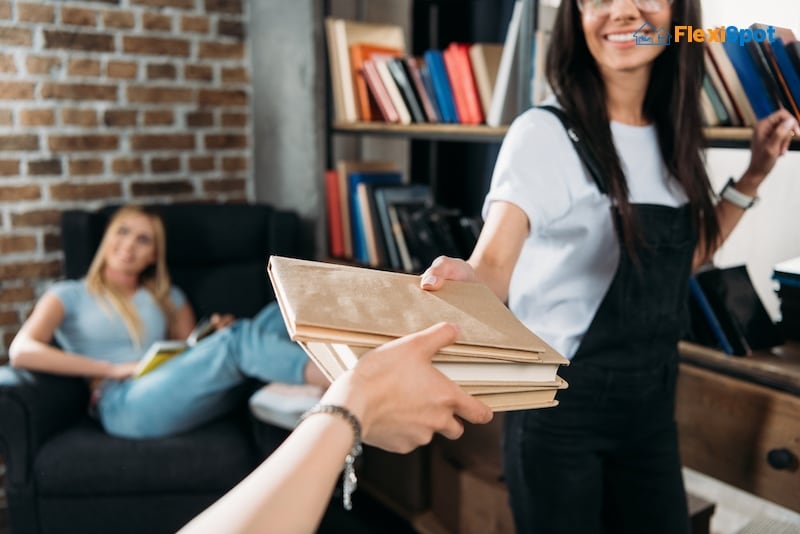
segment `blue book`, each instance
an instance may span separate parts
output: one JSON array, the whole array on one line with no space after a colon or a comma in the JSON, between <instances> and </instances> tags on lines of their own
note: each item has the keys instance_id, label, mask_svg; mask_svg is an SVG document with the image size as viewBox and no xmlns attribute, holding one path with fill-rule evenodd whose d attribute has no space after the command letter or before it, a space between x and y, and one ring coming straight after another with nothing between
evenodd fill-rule
<instances>
[{"instance_id":1,"label":"blue book","mask_svg":"<svg viewBox=\"0 0 800 534\"><path fill-rule=\"evenodd\" d=\"M778 109L778 105L773 98L772 93L765 80L761 77L759 69L747 47L739 45L738 41L733 39L724 41L722 44L736 72L756 116L759 120L764 118Z\"/></svg>"},{"instance_id":2,"label":"blue book","mask_svg":"<svg viewBox=\"0 0 800 534\"><path fill-rule=\"evenodd\" d=\"M429 71L434 90L439 108L441 112L441 118L443 123L458 123L459 121L453 98L453 93L451 84L447 74L443 59L442 52L434 49L430 49L424 53L424 58Z\"/></svg>"},{"instance_id":3,"label":"blue book","mask_svg":"<svg viewBox=\"0 0 800 534\"><path fill-rule=\"evenodd\" d=\"M785 45L781 39L776 39L771 45L772 51L781 73L795 103L800 108L800 76L794 67L788 53Z\"/></svg>"},{"instance_id":4,"label":"blue book","mask_svg":"<svg viewBox=\"0 0 800 534\"><path fill-rule=\"evenodd\" d=\"M689 280L689 292L706 320L706 323L709 327L722 351L730 355L734 353L733 349L722 328L712 308L701 287L695 277L691 276Z\"/></svg>"},{"instance_id":5,"label":"blue book","mask_svg":"<svg viewBox=\"0 0 800 534\"><path fill-rule=\"evenodd\" d=\"M350 201L351 211L351 225L354 259L362 263L369 264L367 238L364 227L364 217L369 215L361 212L358 196L358 185L362 183L376 186L399 185L403 183L402 174L398 172L356 172L348 174L348 197Z\"/></svg>"}]
</instances>

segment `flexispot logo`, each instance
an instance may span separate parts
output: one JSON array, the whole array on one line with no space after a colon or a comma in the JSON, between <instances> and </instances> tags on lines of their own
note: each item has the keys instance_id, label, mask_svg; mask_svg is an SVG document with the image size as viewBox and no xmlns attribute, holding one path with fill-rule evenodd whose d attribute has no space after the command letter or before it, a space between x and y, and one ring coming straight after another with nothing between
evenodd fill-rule
<instances>
[{"instance_id":1,"label":"flexispot logo","mask_svg":"<svg viewBox=\"0 0 800 534\"><path fill-rule=\"evenodd\" d=\"M746 28L740 29L735 26L721 26L707 29L695 28L690 25L675 25L672 34L664 26L657 28L646 21L633 35L635 39L636 45L651 46L669 46L673 41L677 43L734 42L744 47L749 41L759 43L767 41L771 43L775 42L775 26L770 26L759 28Z\"/></svg>"}]
</instances>

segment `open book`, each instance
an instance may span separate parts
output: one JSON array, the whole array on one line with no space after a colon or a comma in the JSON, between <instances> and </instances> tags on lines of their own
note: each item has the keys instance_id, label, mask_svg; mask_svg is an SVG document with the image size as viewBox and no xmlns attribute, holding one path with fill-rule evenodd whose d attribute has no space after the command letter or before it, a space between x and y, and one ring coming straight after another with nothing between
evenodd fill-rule
<instances>
[{"instance_id":1,"label":"open book","mask_svg":"<svg viewBox=\"0 0 800 534\"><path fill-rule=\"evenodd\" d=\"M186 340L168 340L158 341L152 344L140 361L132 377L137 378L143 376L175 356L183 352L214 331L214 327L208 317L207 317L200 320L190 333Z\"/></svg>"},{"instance_id":2,"label":"open book","mask_svg":"<svg viewBox=\"0 0 800 534\"><path fill-rule=\"evenodd\" d=\"M433 358L434 366L465 389L497 410L554 406L555 390L566 387L566 383L557 376L557 369L569 362L521 323L484 284L449 281L438 291L431 292L420 289L418 276L347 266L271 256L268 271L290 336L301 345L326 376L332 380L354 366L363 354L384 343L444 321L457 324L462 331L456 343L441 349Z\"/></svg>"}]
</instances>

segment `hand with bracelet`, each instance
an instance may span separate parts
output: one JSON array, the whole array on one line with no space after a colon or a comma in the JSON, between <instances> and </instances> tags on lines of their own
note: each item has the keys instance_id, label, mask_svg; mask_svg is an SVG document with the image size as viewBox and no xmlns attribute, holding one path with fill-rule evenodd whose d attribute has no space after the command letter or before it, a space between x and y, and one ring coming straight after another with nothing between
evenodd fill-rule
<instances>
[{"instance_id":1,"label":"hand with bracelet","mask_svg":"<svg viewBox=\"0 0 800 534\"><path fill-rule=\"evenodd\" d=\"M285 442L256 470L221 499L187 525L182 532L314 532L330 499L331 492L345 464L360 451L360 441L394 452L407 452L430 441L437 432L451 439L459 438L463 432L462 419L474 423L488 423L493 414L486 405L466 393L432 366L432 357L441 348L455 342L459 330L453 325L443 323L386 344L363 356L355 368L339 377L326 392L317 408L309 412ZM346 484L345 499L349 498Z\"/></svg>"}]
</instances>

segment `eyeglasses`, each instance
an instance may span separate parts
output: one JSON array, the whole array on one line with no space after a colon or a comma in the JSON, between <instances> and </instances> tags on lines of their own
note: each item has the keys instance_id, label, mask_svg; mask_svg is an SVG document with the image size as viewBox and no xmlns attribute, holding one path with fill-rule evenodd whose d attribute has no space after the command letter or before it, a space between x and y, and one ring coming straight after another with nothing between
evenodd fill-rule
<instances>
[{"instance_id":1,"label":"eyeglasses","mask_svg":"<svg viewBox=\"0 0 800 534\"><path fill-rule=\"evenodd\" d=\"M577 5L579 10L586 15L599 16L604 16L609 14L613 4L616 0L577 0ZM632 1L639 11L646 13L653 13L658 12L664 9L668 6L672 4L673 0L624 0L627 1Z\"/></svg>"}]
</instances>

